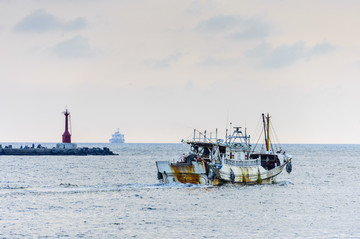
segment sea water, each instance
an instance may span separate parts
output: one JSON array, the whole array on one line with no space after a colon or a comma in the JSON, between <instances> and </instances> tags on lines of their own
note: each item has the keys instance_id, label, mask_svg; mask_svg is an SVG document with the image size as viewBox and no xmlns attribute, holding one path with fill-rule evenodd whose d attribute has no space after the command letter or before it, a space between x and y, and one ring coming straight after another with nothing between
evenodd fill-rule
<instances>
[{"instance_id":1,"label":"sea water","mask_svg":"<svg viewBox=\"0 0 360 239\"><path fill-rule=\"evenodd\" d=\"M0 238L7 238L199 238L360 238L360 173L360 145L283 145L283 149L293 155L293 171L289 174L285 172L278 176L276 184L266 185L246 185L200 186L188 184L160 184L157 179L156 160L177 160L188 148L180 144L82 144L78 146L97 147L108 147L120 155L114 156L0 156ZM51 147L51 143L41 145Z\"/></svg>"}]
</instances>

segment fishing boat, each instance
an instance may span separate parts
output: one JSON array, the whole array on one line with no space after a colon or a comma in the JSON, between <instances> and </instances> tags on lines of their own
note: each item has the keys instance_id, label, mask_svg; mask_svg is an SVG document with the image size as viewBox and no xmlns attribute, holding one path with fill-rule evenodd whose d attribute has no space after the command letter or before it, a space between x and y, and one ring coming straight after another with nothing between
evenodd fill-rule
<instances>
[{"instance_id":1,"label":"fishing boat","mask_svg":"<svg viewBox=\"0 0 360 239\"><path fill-rule=\"evenodd\" d=\"M112 138L109 139L109 143L123 143L125 142L124 135L125 134L121 134L118 128L117 130L113 135L112 133Z\"/></svg>"},{"instance_id":2,"label":"fishing boat","mask_svg":"<svg viewBox=\"0 0 360 239\"><path fill-rule=\"evenodd\" d=\"M159 180L164 183L184 183L214 185L219 185L227 183L254 184L272 183L279 174L285 169L289 174L292 169L291 161L292 157L280 148L276 149L277 145L271 144L270 135L270 116L262 114L264 130L265 147L261 148L257 151L257 144L253 147L250 143L250 135L247 135L246 128L243 133L241 127L231 127L233 132L229 136L227 129L225 139L218 139L217 129L215 138L207 137L206 130L204 133L194 130L194 136L192 140L182 141L190 146L190 152L181 156L179 160L175 162L163 161L156 161Z\"/></svg>"}]
</instances>

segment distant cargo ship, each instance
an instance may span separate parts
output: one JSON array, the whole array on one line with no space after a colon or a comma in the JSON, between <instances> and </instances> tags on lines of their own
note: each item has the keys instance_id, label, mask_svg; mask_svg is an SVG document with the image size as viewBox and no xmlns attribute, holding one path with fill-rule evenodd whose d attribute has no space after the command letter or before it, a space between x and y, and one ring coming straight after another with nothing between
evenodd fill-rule
<instances>
[{"instance_id":1,"label":"distant cargo ship","mask_svg":"<svg viewBox=\"0 0 360 239\"><path fill-rule=\"evenodd\" d=\"M117 129L117 131L113 134L111 140L110 138L109 143L123 143L125 142L124 135L125 134L121 134L119 131L119 129Z\"/></svg>"}]
</instances>

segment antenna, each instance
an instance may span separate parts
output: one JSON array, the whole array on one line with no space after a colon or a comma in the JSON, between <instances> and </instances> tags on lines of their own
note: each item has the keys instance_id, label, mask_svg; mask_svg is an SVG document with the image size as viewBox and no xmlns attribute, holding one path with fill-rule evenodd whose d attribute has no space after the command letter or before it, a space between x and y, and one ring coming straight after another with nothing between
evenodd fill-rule
<instances>
[{"instance_id":1,"label":"antenna","mask_svg":"<svg viewBox=\"0 0 360 239\"><path fill-rule=\"evenodd\" d=\"M229 110L227 110L227 115L226 128L228 128L229 120Z\"/></svg>"}]
</instances>

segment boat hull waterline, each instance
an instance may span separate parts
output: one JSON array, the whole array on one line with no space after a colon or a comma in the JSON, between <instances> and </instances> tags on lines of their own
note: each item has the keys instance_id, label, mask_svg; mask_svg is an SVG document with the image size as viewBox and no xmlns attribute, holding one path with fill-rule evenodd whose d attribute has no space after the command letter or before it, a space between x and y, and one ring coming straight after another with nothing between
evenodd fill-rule
<instances>
[{"instance_id":1,"label":"boat hull waterline","mask_svg":"<svg viewBox=\"0 0 360 239\"><path fill-rule=\"evenodd\" d=\"M229 183L238 184L264 184L273 183L276 176L280 174L285 169L288 164L291 164L291 158L287 162L280 166L268 171L261 166L251 167L233 167L226 165L219 169L207 164L206 162L197 162L189 165L180 165L177 163L169 163L169 161L157 161L156 163L158 170L158 179L163 183L185 183L207 185L211 185L215 186ZM234 172L234 179L231 178L231 171Z\"/></svg>"}]
</instances>

